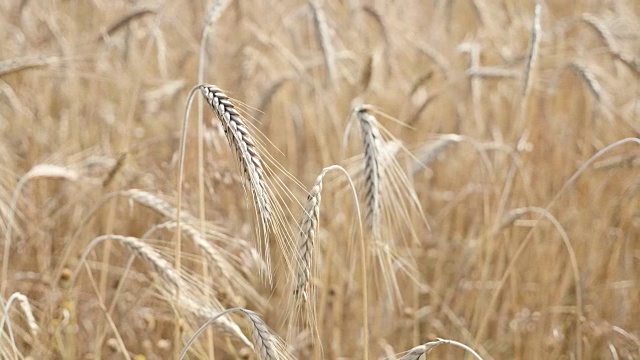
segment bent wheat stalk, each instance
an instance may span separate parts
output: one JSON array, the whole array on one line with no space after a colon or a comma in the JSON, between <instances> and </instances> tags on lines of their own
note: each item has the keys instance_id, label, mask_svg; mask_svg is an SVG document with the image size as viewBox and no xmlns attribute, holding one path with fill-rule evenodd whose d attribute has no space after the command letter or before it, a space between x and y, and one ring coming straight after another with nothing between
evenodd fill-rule
<instances>
[{"instance_id":1,"label":"bent wheat stalk","mask_svg":"<svg viewBox=\"0 0 640 360\"><path fill-rule=\"evenodd\" d=\"M26 319L32 335L36 335L40 330L40 329L36 321L28 298L23 294L19 292L14 292L8 299L4 305L2 317L0 319L0 334L4 331L5 322L8 324L10 336L12 334L11 330L11 326L9 323L9 313L13 303L17 301L20 307L23 312Z\"/></svg>"},{"instance_id":2,"label":"bent wheat stalk","mask_svg":"<svg viewBox=\"0 0 640 360\"><path fill-rule=\"evenodd\" d=\"M16 186L11 201L10 210L7 227L4 237L4 245L2 261L2 272L0 276L0 296L4 294L7 289L10 257L10 252L12 240L12 232L17 226L15 218L15 213L17 208L19 197L24 187L29 180L43 177L64 179L72 182L81 179L77 171L61 166L50 164L39 164L30 169L25 175L21 177Z\"/></svg>"},{"instance_id":3,"label":"bent wheat stalk","mask_svg":"<svg viewBox=\"0 0 640 360\"><path fill-rule=\"evenodd\" d=\"M489 320L491 311L495 309L499 296L504 288L507 281L519 258L523 253L528 244L533 238L534 231L542 221L541 215L530 228L509 263L491 297L489 304L481 321L474 340L478 342L484 338L488 330ZM604 155L614 149L630 143L640 146L640 138L624 138L609 145L600 150L581 165L563 185L556 193L543 209L546 213L554 207L558 200L575 182L590 166ZM582 356L582 341L576 341L578 358Z\"/></svg>"},{"instance_id":4,"label":"bent wheat stalk","mask_svg":"<svg viewBox=\"0 0 640 360\"><path fill-rule=\"evenodd\" d=\"M358 221L360 238L362 287L363 347L363 359L368 360L369 333L368 324L369 309L368 304L368 294L367 275L369 272L367 265L367 247L365 243L361 214L356 189L348 172L342 167L338 165L333 165L323 169L321 173L317 178L308 196L308 201L305 207L305 211L300 226L300 244L298 256L298 272L295 279L294 290L294 296L298 297L298 300L306 298L305 288L309 282L311 274L314 246L315 248L315 238L318 228L321 194L324 177L329 171L334 170L342 172L345 176L352 191L353 199ZM313 310L312 309L310 318L316 318ZM320 318L324 318L322 309ZM326 295L321 297L326 300ZM323 305L326 301L321 301Z\"/></svg>"}]
</instances>

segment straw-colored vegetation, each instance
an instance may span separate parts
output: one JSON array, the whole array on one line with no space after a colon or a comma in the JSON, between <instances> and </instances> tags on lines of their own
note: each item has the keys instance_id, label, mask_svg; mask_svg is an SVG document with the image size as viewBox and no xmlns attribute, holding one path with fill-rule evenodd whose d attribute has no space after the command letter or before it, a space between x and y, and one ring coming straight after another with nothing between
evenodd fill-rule
<instances>
[{"instance_id":1,"label":"straw-colored vegetation","mask_svg":"<svg viewBox=\"0 0 640 360\"><path fill-rule=\"evenodd\" d=\"M0 1L0 359L460 359L640 359L640 3L634 0L522 1L455 0L445 1L214 0L142 2L122 1Z\"/></svg>"}]
</instances>

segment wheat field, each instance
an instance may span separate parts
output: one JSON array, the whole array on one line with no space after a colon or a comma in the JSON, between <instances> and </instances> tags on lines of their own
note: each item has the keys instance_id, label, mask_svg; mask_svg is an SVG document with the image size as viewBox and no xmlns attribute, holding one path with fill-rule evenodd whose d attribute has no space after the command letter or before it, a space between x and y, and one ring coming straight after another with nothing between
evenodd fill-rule
<instances>
[{"instance_id":1,"label":"wheat field","mask_svg":"<svg viewBox=\"0 0 640 360\"><path fill-rule=\"evenodd\" d=\"M535 1L531 0L350 0L40 1L9 0L0 2L0 250L0 358L5 359L490 359L640 359L640 2L634 0Z\"/></svg>"}]
</instances>

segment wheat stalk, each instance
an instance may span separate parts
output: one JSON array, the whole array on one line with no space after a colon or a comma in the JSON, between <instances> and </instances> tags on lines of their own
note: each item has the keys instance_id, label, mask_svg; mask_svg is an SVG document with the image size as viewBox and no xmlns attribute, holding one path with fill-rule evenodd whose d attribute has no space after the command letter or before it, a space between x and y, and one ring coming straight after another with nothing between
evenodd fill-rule
<instances>
[{"instance_id":1,"label":"wheat stalk","mask_svg":"<svg viewBox=\"0 0 640 360\"><path fill-rule=\"evenodd\" d=\"M542 7L540 3L536 3L534 12L534 16L530 46L526 64L524 81L523 88L523 96L526 98L530 92L532 83L531 79L538 56L541 32L541 19Z\"/></svg>"},{"instance_id":2,"label":"wheat stalk","mask_svg":"<svg viewBox=\"0 0 640 360\"><path fill-rule=\"evenodd\" d=\"M2 315L0 319L0 357L3 359L22 359L23 357L17 348L12 325L9 314L13 303L17 301L20 307L23 312L32 335L36 335L40 330L33 314L29 300L26 296L18 292L14 292L4 304L4 299L0 296L0 304L2 304ZM8 341L10 349L5 349L4 343L5 339ZM5 322L7 323L7 333L4 332Z\"/></svg>"},{"instance_id":3,"label":"wheat stalk","mask_svg":"<svg viewBox=\"0 0 640 360\"><path fill-rule=\"evenodd\" d=\"M126 196L145 206L154 210L166 217L175 220L177 220L178 213L176 208L166 201L148 192L137 189L130 189L122 192L122 195ZM188 221L191 217L183 212L180 215L183 221Z\"/></svg>"},{"instance_id":4,"label":"wheat stalk","mask_svg":"<svg viewBox=\"0 0 640 360\"><path fill-rule=\"evenodd\" d=\"M360 238L361 272L363 283L362 282L363 340L364 345L363 358L368 359L369 332L368 325L368 295L367 274L369 273L367 265L367 260L368 254L365 242L362 222L362 218L356 189L348 172L342 167L338 165L333 165L324 168L317 178L308 195L302 218L300 222L298 262L297 274L295 278L294 291L294 296L299 296L296 300L306 299L307 295L304 290L308 283L311 275L314 247L315 249L315 240L318 229L321 195L323 187L323 181L326 174L330 171L339 171L344 175L351 191L358 221ZM309 318L312 319L317 318L313 309L307 308L311 311ZM324 318L321 314L320 318Z\"/></svg>"},{"instance_id":5,"label":"wheat stalk","mask_svg":"<svg viewBox=\"0 0 640 360\"><path fill-rule=\"evenodd\" d=\"M8 224L3 248L2 267L2 273L0 276L0 295L4 294L6 290L8 273L10 258L10 253L12 238L12 232L14 227L16 227L14 216L17 208L19 196L23 188L29 180L43 177L64 179L70 181L76 181L81 178L77 171L61 166L50 164L38 164L29 170L25 175L21 177L16 186L12 198L10 208L10 213L8 217Z\"/></svg>"},{"instance_id":6,"label":"wheat stalk","mask_svg":"<svg viewBox=\"0 0 640 360\"><path fill-rule=\"evenodd\" d=\"M364 176L354 176L363 179L364 189L364 200L367 208L365 217L371 238L370 242L375 249L379 266L385 285L379 289L392 289L396 300L391 302L402 305L403 302L397 275L398 271L404 272L412 279L417 279L415 275L415 268L411 263L411 256L403 257L400 249L397 245L398 240L419 239L412 225L412 215L407 205L411 205L418 213L427 228L428 224L424 217L421 207L413 188L404 171L395 158L397 152L403 149L401 142L395 140L388 130L381 126L370 112L373 108L369 105L362 105L355 108L356 116L361 126L364 148L363 156L364 166L360 168ZM385 141L388 137L391 141Z\"/></svg>"},{"instance_id":7,"label":"wheat stalk","mask_svg":"<svg viewBox=\"0 0 640 360\"><path fill-rule=\"evenodd\" d=\"M36 321L28 298L24 294L16 292L9 297L4 306L3 311L2 317L0 320L0 333L3 331L5 322L9 319L9 313L13 303L16 301L19 303L20 308L23 312L30 330L33 335L37 334L40 330L40 329Z\"/></svg>"}]
</instances>

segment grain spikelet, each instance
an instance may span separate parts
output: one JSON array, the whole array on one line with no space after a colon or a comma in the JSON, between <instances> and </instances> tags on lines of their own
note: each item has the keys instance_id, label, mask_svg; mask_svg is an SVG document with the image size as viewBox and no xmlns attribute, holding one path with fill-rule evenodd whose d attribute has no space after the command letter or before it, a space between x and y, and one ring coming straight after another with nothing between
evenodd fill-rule
<instances>
[{"instance_id":1,"label":"grain spikelet","mask_svg":"<svg viewBox=\"0 0 640 360\"><path fill-rule=\"evenodd\" d=\"M336 57L334 48L330 38L330 32L325 13L320 4L316 0L312 0L309 2L312 12L314 21L319 39L319 42L323 51L324 58L327 69L328 77L331 81L335 81L337 73L335 62Z\"/></svg>"}]
</instances>

